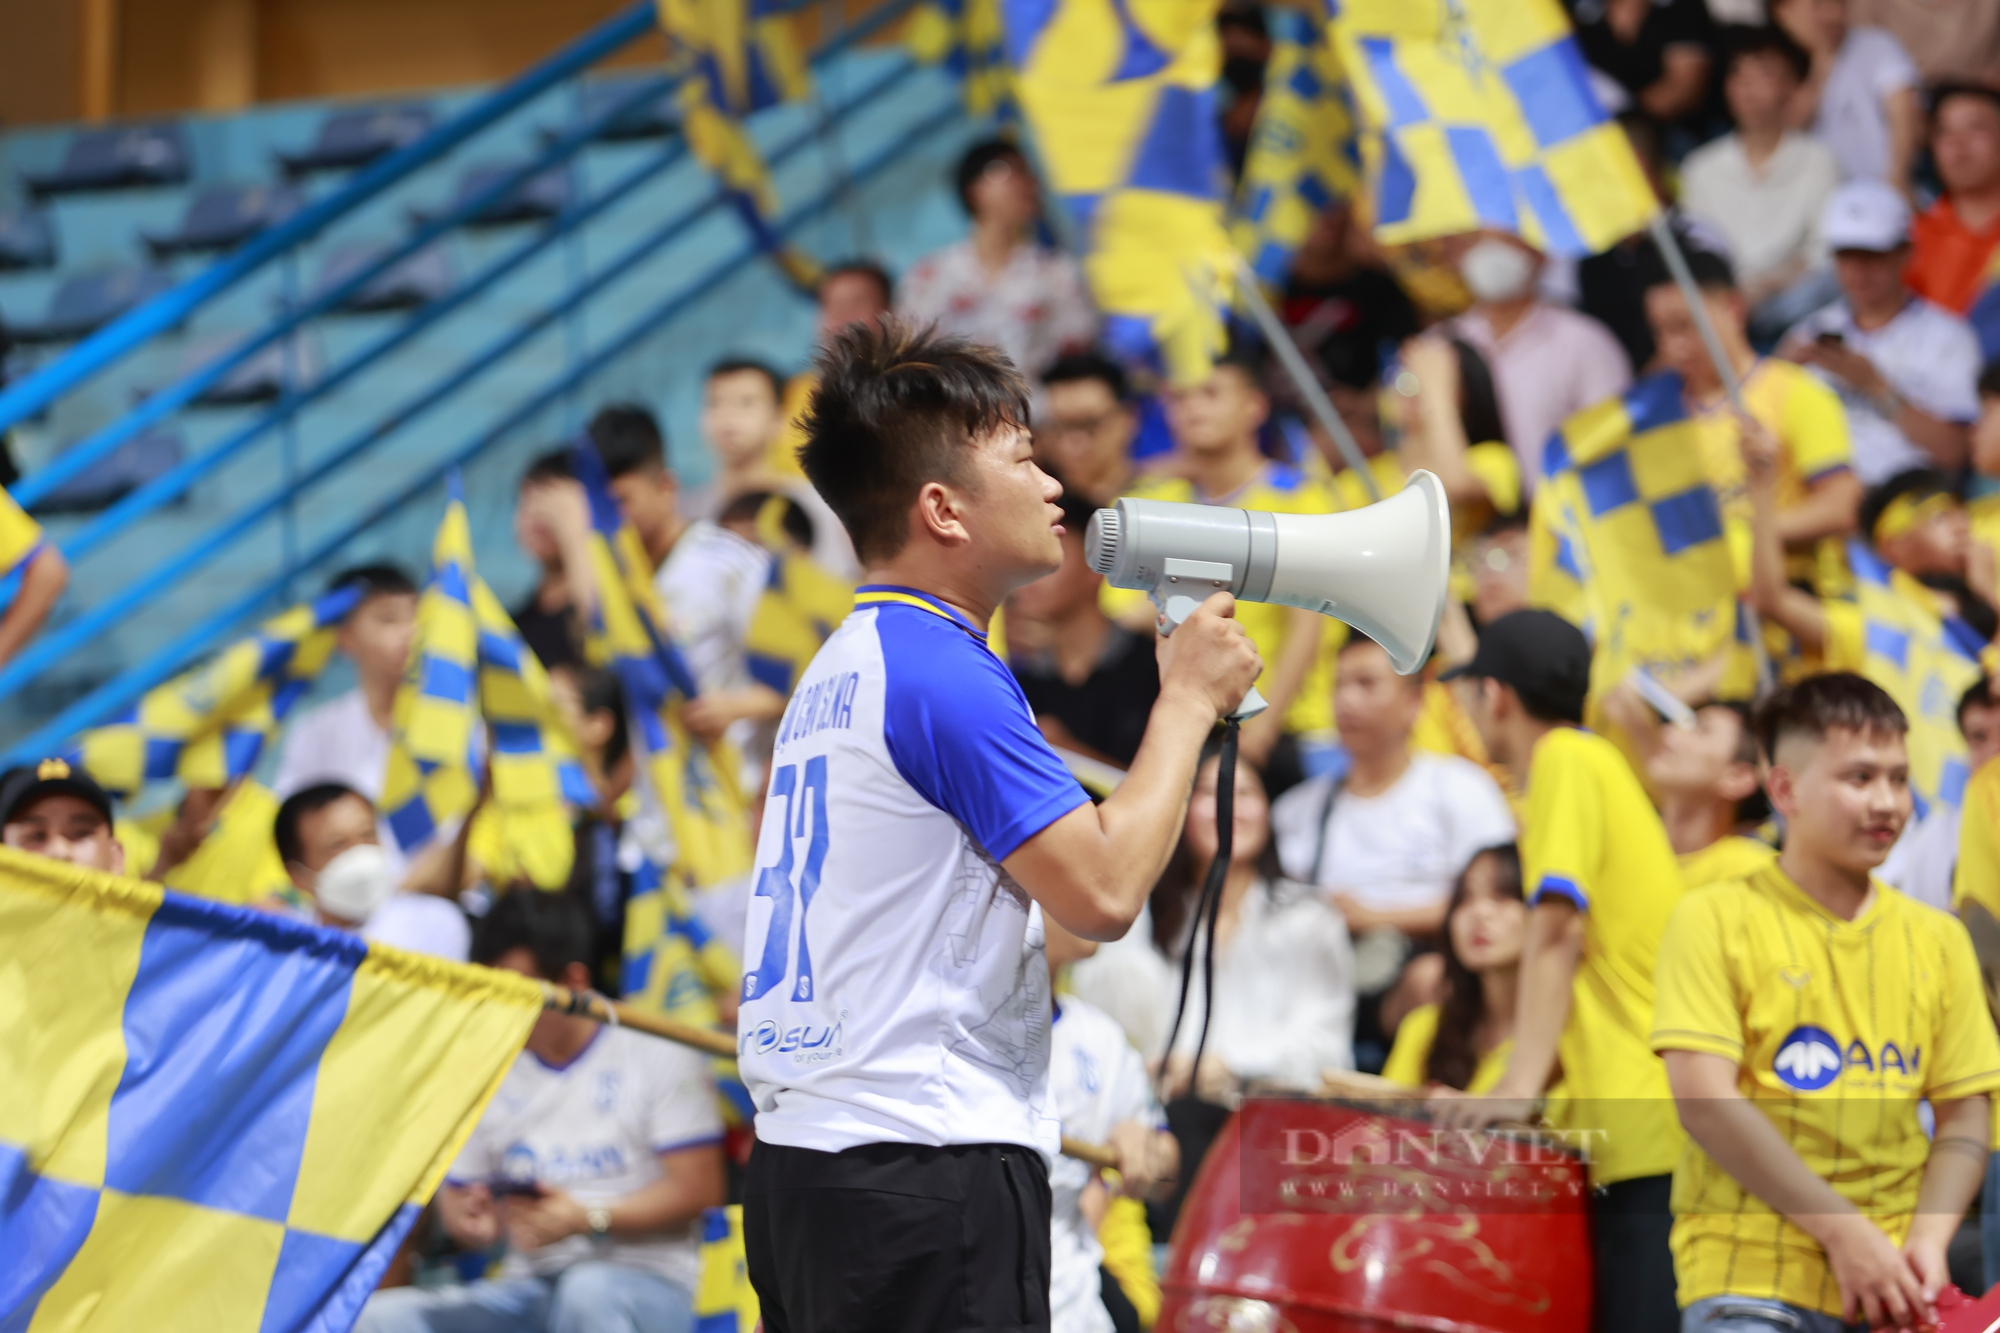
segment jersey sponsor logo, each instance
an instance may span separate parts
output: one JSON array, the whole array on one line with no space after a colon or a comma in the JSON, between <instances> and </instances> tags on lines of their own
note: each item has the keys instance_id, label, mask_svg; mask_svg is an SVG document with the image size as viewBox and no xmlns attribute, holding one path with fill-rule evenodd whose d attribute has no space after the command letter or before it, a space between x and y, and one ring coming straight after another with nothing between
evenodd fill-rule
<instances>
[{"instance_id":1,"label":"jersey sponsor logo","mask_svg":"<svg viewBox=\"0 0 2000 1333\"><path fill-rule=\"evenodd\" d=\"M775 1021L765 1020L739 1039L739 1052L752 1055L805 1053L800 1059L825 1059L840 1052L841 1023L816 1027L809 1023L782 1029Z\"/></svg>"},{"instance_id":2,"label":"jersey sponsor logo","mask_svg":"<svg viewBox=\"0 0 2000 1333\"><path fill-rule=\"evenodd\" d=\"M846 729L851 727L853 705L860 682L859 672L849 672L815 681L807 685L794 696L782 719L775 744L779 749L792 741L830 729Z\"/></svg>"},{"instance_id":3,"label":"jersey sponsor logo","mask_svg":"<svg viewBox=\"0 0 2000 1333\"><path fill-rule=\"evenodd\" d=\"M1794 1090L1809 1092L1825 1089L1837 1080L1844 1071L1883 1075L1893 1072L1907 1077L1920 1074L1921 1046L1912 1045L1906 1050L1895 1041L1884 1042L1879 1049L1872 1049L1857 1037L1844 1047L1829 1032L1816 1026L1800 1025L1785 1036L1772 1065L1779 1079Z\"/></svg>"}]
</instances>

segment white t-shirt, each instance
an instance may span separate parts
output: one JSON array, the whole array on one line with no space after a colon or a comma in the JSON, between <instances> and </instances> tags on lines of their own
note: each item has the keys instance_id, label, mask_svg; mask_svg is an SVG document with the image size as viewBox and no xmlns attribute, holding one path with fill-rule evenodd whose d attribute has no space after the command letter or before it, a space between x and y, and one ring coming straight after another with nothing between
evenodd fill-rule
<instances>
[{"instance_id":1,"label":"white t-shirt","mask_svg":"<svg viewBox=\"0 0 2000 1333\"><path fill-rule=\"evenodd\" d=\"M683 652L701 690L740 688L751 682L743 645L769 574L771 557L762 547L704 520L690 524L655 574L655 586L668 616L668 631Z\"/></svg>"},{"instance_id":2,"label":"white t-shirt","mask_svg":"<svg viewBox=\"0 0 2000 1333\"><path fill-rule=\"evenodd\" d=\"M1517 455L1524 485L1531 490L1539 482L1542 455L1549 437L1571 414L1623 392L1632 382L1631 368L1624 349L1601 322L1577 311L1538 302L1503 336L1497 336L1484 313L1474 308L1455 318L1446 326L1447 334L1465 339L1487 360L1492 373L1506 439Z\"/></svg>"},{"instance_id":3,"label":"white t-shirt","mask_svg":"<svg viewBox=\"0 0 2000 1333\"><path fill-rule=\"evenodd\" d=\"M1715 226L1727 239L1738 277L1750 285L1796 261L1815 266L1826 259L1819 235L1820 216L1841 175L1833 151L1810 135L1786 130L1773 154L1759 167L1751 164L1736 133L1725 135L1691 152L1682 167L1680 203L1684 211Z\"/></svg>"},{"instance_id":4,"label":"white t-shirt","mask_svg":"<svg viewBox=\"0 0 2000 1333\"><path fill-rule=\"evenodd\" d=\"M1812 130L1831 149L1844 179L1863 177L1887 180L1890 168L1890 132L1883 101L1892 93L1919 87L1922 78L1913 60L1889 30L1870 26L1851 26L1826 78Z\"/></svg>"},{"instance_id":5,"label":"white t-shirt","mask_svg":"<svg viewBox=\"0 0 2000 1333\"><path fill-rule=\"evenodd\" d=\"M1897 393L1919 410L1948 421L1970 423L1978 416L1980 407L1976 384L1983 363L1978 337L1967 322L1928 301L1914 295L1897 315L1881 327L1864 332L1857 326L1844 299L1812 313L1785 335L1784 342L1809 341L1824 332L1840 332L1849 348L1867 357ZM1839 380L1815 367L1814 372L1839 394L1848 417L1856 475L1871 487L1909 468L1935 466L1931 458L1876 409L1875 404Z\"/></svg>"},{"instance_id":6,"label":"white t-shirt","mask_svg":"<svg viewBox=\"0 0 2000 1333\"><path fill-rule=\"evenodd\" d=\"M939 601L904 589L863 587L854 610L809 664L778 728L746 931L738 1066L757 1107L756 1132L763 1141L833 1152L869 1143L1018 1143L1055 1155L1058 1131L1047 1105L1049 987L1039 910L999 864L1020 845L1089 799L1042 737L1015 679L968 622Z\"/></svg>"},{"instance_id":7,"label":"white t-shirt","mask_svg":"<svg viewBox=\"0 0 2000 1333\"><path fill-rule=\"evenodd\" d=\"M1132 1044L1148 1055L1158 1054L1166 1041L1178 984L1178 973L1154 944L1152 919L1148 905L1122 939L1102 944L1094 955L1070 965L1069 991L1117 1021Z\"/></svg>"},{"instance_id":8,"label":"white t-shirt","mask_svg":"<svg viewBox=\"0 0 2000 1333\"><path fill-rule=\"evenodd\" d=\"M626 1030L605 1026L568 1065L556 1069L525 1049L516 1059L446 1178L452 1184L531 1181L559 1187L586 1206L608 1205L655 1182L661 1177L660 1155L719 1142L723 1126L702 1056L686 1047ZM532 1253L509 1252L502 1269L503 1277L550 1276L587 1259L612 1261L649 1271L693 1290L699 1277L698 1219L668 1233L644 1240L576 1235Z\"/></svg>"},{"instance_id":9,"label":"white t-shirt","mask_svg":"<svg viewBox=\"0 0 2000 1333\"><path fill-rule=\"evenodd\" d=\"M382 903L363 925L359 934L365 939L409 951L457 962L467 962L470 954L471 930L464 913L454 902L432 894L398 892Z\"/></svg>"},{"instance_id":10,"label":"white t-shirt","mask_svg":"<svg viewBox=\"0 0 2000 1333\"><path fill-rule=\"evenodd\" d=\"M1488 773L1462 757L1415 751L1403 776L1379 795L1363 797L1342 790L1327 810L1334 777L1313 778L1283 795L1272 807L1273 834L1283 872L1292 879L1350 893L1364 906L1380 911L1425 907L1445 902L1457 876L1478 850L1515 840L1515 823L1503 793Z\"/></svg>"},{"instance_id":11,"label":"white t-shirt","mask_svg":"<svg viewBox=\"0 0 2000 1333\"><path fill-rule=\"evenodd\" d=\"M299 711L285 724L272 790L281 800L308 786L335 781L360 793L378 806L378 836L393 875L400 879L407 868L407 858L379 805L390 747L390 733L375 723L364 694L358 686L319 705Z\"/></svg>"},{"instance_id":12,"label":"white t-shirt","mask_svg":"<svg viewBox=\"0 0 2000 1333\"><path fill-rule=\"evenodd\" d=\"M1961 806L1936 800L1921 819L1911 820L1877 873L1879 878L1909 897L1946 912L1952 912L1953 881L1958 858L1962 811Z\"/></svg>"},{"instance_id":13,"label":"white t-shirt","mask_svg":"<svg viewBox=\"0 0 2000 1333\"><path fill-rule=\"evenodd\" d=\"M1150 1089L1143 1060L1113 1019L1072 996L1063 996L1053 1021L1049 1080L1050 1100L1065 1135L1093 1143L1106 1144L1115 1125L1130 1119L1162 1129L1165 1123ZM1080 1200L1094 1173L1083 1161L1059 1156L1050 1166L1052 1209L1050 1300L1053 1333L1110 1333L1114 1326L1102 1300L1100 1270L1104 1255L1098 1236L1083 1214Z\"/></svg>"},{"instance_id":14,"label":"white t-shirt","mask_svg":"<svg viewBox=\"0 0 2000 1333\"><path fill-rule=\"evenodd\" d=\"M1298 1090L1317 1090L1323 1070L1353 1068L1352 1037L1355 1002L1353 949L1342 917L1307 886L1283 880L1256 883L1245 896L1235 931L1214 954L1215 998L1206 1046L1239 1080L1255 1079ZM1205 991L1199 963L1191 974L1185 1012L1173 1052L1192 1058L1200 1033Z\"/></svg>"}]
</instances>

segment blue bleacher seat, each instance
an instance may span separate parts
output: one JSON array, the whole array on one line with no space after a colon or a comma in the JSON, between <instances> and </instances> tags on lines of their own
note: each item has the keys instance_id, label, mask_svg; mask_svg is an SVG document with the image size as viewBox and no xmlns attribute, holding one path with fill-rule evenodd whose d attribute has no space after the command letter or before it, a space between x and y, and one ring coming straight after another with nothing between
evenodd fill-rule
<instances>
[{"instance_id":1,"label":"blue bleacher seat","mask_svg":"<svg viewBox=\"0 0 2000 1333\"><path fill-rule=\"evenodd\" d=\"M127 265L88 271L67 278L57 287L41 323L9 327L10 335L19 342L57 342L81 338L113 320L135 306L175 285L172 276L164 270L137 265Z\"/></svg>"},{"instance_id":2,"label":"blue bleacher seat","mask_svg":"<svg viewBox=\"0 0 2000 1333\"><path fill-rule=\"evenodd\" d=\"M182 436L170 428L155 426L126 441L94 466L65 483L30 507L35 514L81 513L99 511L181 462L185 452Z\"/></svg>"},{"instance_id":3,"label":"blue bleacher seat","mask_svg":"<svg viewBox=\"0 0 2000 1333\"><path fill-rule=\"evenodd\" d=\"M284 392L287 368L287 351L282 341L258 350L193 401L204 406L230 406L272 402ZM191 341L181 353L178 375L183 377L198 370L230 351L241 340L242 334L223 334L202 337ZM291 340L291 378L295 389L307 388L318 379L323 368L316 341L297 334Z\"/></svg>"},{"instance_id":4,"label":"blue bleacher seat","mask_svg":"<svg viewBox=\"0 0 2000 1333\"><path fill-rule=\"evenodd\" d=\"M406 309L420 306L446 293L451 283L449 257L441 246L433 245L420 250L385 271L336 308L344 312L359 313ZM385 244L349 243L332 248L311 291L313 296L326 292L370 263L390 247Z\"/></svg>"},{"instance_id":5,"label":"blue bleacher seat","mask_svg":"<svg viewBox=\"0 0 2000 1333\"><path fill-rule=\"evenodd\" d=\"M489 227L544 220L558 214L567 206L572 194L572 174L566 166L559 164L529 177L468 219L464 225L475 227ZM502 178L519 169L519 163L491 163L472 166L457 181L449 207L454 208L492 187ZM413 209L412 217L420 224L437 214Z\"/></svg>"},{"instance_id":6,"label":"blue bleacher seat","mask_svg":"<svg viewBox=\"0 0 2000 1333\"><path fill-rule=\"evenodd\" d=\"M419 102L333 112L322 125L311 147L301 154L280 154L280 160L287 174L295 177L316 171L354 168L416 140L431 128L434 118L432 110Z\"/></svg>"},{"instance_id":7,"label":"blue bleacher seat","mask_svg":"<svg viewBox=\"0 0 2000 1333\"><path fill-rule=\"evenodd\" d=\"M21 270L53 267L58 259L55 232L48 214L41 209L23 209L18 211L0 212L0 270Z\"/></svg>"},{"instance_id":8,"label":"blue bleacher seat","mask_svg":"<svg viewBox=\"0 0 2000 1333\"><path fill-rule=\"evenodd\" d=\"M657 89L656 93L619 113L595 136L599 141L614 142L663 137L677 131L680 120L673 86L667 79L654 75L591 79L581 83L575 122L586 123L602 116L615 104L635 95L643 84Z\"/></svg>"},{"instance_id":9,"label":"blue bleacher seat","mask_svg":"<svg viewBox=\"0 0 2000 1333\"><path fill-rule=\"evenodd\" d=\"M227 249L294 214L304 203L304 192L293 186L252 185L216 185L201 190L190 203L176 231L165 236L145 235L144 240L155 256L163 257L178 253Z\"/></svg>"},{"instance_id":10,"label":"blue bleacher seat","mask_svg":"<svg viewBox=\"0 0 2000 1333\"><path fill-rule=\"evenodd\" d=\"M150 186L179 185L187 180L190 169L189 153L180 126L169 123L82 131L69 141L61 167L51 174L26 176L27 187L36 196Z\"/></svg>"}]
</instances>

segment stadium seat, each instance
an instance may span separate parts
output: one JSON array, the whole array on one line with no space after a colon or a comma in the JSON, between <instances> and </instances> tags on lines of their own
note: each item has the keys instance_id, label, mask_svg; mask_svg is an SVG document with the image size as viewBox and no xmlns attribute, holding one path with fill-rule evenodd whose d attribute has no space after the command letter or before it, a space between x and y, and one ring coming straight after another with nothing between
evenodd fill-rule
<instances>
[{"instance_id":1,"label":"stadium seat","mask_svg":"<svg viewBox=\"0 0 2000 1333\"><path fill-rule=\"evenodd\" d=\"M193 401L202 406L235 406L275 401L283 394L286 378L286 350L283 342L275 342L254 353ZM220 334L194 339L182 350L178 378L194 373L232 349L241 340L242 334ZM294 390L305 389L317 380L323 367L316 342L299 334L292 337L292 383Z\"/></svg>"},{"instance_id":2,"label":"stadium seat","mask_svg":"<svg viewBox=\"0 0 2000 1333\"><path fill-rule=\"evenodd\" d=\"M673 85L669 80L653 75L585 80L581 85L575 119L578 124L594 121L608 112L612 106L636 94L642 85L655 87L657 92L620 112L594 136L600 142L620 142L662 137L677 131L680 121Z\"/></svg>"},{"instance_id":3,"label":"stadium seat","mask_svg":"<svg viewBox=\"0 0 2000 1333\"><path fill-rule=\"evenodd\" d=\"M361 290L335 307L342 312L364 313L406 309L421 306L443 295L451 286L450 260L442 247L434 245L417 251L368 282ZM340 284L391 248L385 244L349 243L332 248L310 293L314 298Z\"/></svg>"},{"instance_id":4,"label":"stadium seat","mask_svg":"<svg viewBox=\"0 0 2000 1333\"><path fill-rule=\"evenodd\" d=\"M185 451L181 435L167 428L154 427L125 442L92 468L66 482L30 507L35 514L85 513L101 510L180 463Z\"/></svg>"},{"instance_id":5,"label":"stadium seat","mask_svg":"<svg viewBox=\"0 0 2000 1333\"><path fill-rule=\"evenodd\" d=\"M145 235L144 240L156 258L175 254L231 248L265 228L283 221L303 205L305 196L297 187L261 185L218 185L201 190L190 203L176 231L165 236Z\"/></svg>"},{"instance_id":6,"label":"stadium seat","mask_svg":"<svg viewBox=\"0 0 2000 1333\"><path fill-rule=\"evenodd\" d=\"M41 209L23 209L18 211L0 212L0 270L27 270L53 267L57 260L56 236L49 215Z\"/></svg>"},{"instance_id":7,"label":"stadium seat","mask_svg":"<svg viewBox=\"0 0 2000 1333\"><path fill-rule=\"evenodd\" d=\"M463 225L471 227L491 227L543 220L557 215L567 206L572 194L572 176L566 166L557 165L528 177L498 199L468 218ZM504 177L519 169L519 163L494 163L471 166L459 179L447 209L433 212L413 210L412 216L420 224L459 206L492 187Z\"/></svg>"},{"instance_id":8,"label":"stadium seat","mask_svg":"<svg viewBox=\"0 0 2000 1333\"><path fill-rule=\"evenodd\" d=\"M39 324L10 326L9 333L17 342L42 343L66 341L84 337L144 301L173 287L173 277L163 270L136 264L88 271L65 279L52 296L45 317Z\"/></svg>"},{"instance_id":9,"label":"stadium seat","mask_svg":"<svg viewBox=\"0 0 2000 1333\"><path fill-rule=\"evenodd\" d=\"M419 103L371 107L332 113L323 123L311 147L297 155L279 154L280 161L287 175L296 177L317 171L355 168L416 140L429 130L435 118L430 108Z\"/></svg>"},{"instance_id":10,"label":"stadium seat","mask_svg":"<svg viewBox=\"0 0 2000 1333\"><path fill-rule=\"evenodd\" d=\"M26 175L28 191L37 197L138 187L177 185L186 182L191 167L185 139L178 124L132 125L80 133L70 140L60 169L48 175Z\"/></svg>"}]
</instances>

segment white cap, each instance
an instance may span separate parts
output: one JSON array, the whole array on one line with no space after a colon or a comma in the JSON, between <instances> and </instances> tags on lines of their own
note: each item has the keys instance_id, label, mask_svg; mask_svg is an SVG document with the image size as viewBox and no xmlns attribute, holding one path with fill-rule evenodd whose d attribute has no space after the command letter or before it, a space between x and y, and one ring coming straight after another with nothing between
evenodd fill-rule
<instances>
[{"instance_id":1,"label":"white cap","mask_svg":"<svg viewBox=\"0 0 2000 1333\"><path fill-rule=\"evenodd\" d=\"M1886 253L1909 242L1911 217L1909 207L1901 195L1886 183L1872 178L1859 178L1840 185L1828 199L1822 217L1822 241L1831 250L1855 250Z\"/></svg>"}]
</instances>

